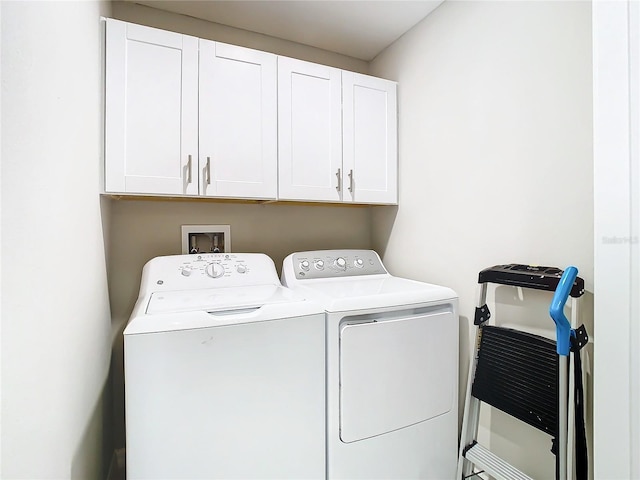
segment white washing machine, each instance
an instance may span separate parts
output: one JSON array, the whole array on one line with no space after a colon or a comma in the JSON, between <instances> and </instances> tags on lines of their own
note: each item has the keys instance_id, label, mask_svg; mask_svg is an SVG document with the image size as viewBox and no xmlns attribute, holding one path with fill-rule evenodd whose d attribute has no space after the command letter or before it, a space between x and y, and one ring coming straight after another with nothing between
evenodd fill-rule
<instances>
[{"instance_id":1,"label":"white washing machine","mask_svg":"<svg viewBox=\"0 0 640 480\"><path fill-rule=\"evenodd\" d=\"M325 372L324 309L281 286L272 260L264 254L237 254L169 255L151 260L144 267L139 297L124 333L125 363L126 435L127 479L300 479L325 477Z\"/></svg>"},{"instance_id":2,"label":"white washing machine","mask_svg":"<svg viewBox=\"0 0 640 480\"><path fill-rule=\"evenodd\" d=\"M282 284L305 296L320 302L326 310L327 371L327 478L332 479L454 479L456 474L458 425L458 301L455 292L448 288L391 276L386 270L377 254L370 250L326 250L294 253L283 261Z\"/></svg>"}]
</instances>

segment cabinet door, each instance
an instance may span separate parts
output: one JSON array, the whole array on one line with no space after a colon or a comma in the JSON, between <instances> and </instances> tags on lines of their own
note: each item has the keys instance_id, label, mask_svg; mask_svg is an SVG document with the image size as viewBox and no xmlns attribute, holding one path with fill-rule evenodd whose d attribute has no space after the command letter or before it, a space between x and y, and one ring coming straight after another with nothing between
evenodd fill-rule
<instances>
[{"instance_id":1,"label":"cabinet door","mask_svg":"<svg viewBox=\"0 0 640 480\"><path fill-rule=\"evenodd\" d=\"M327 201L340 201L342 197L341 186L342 147L341 104L341 73L339 69L281 57L278 60L278 115L279 165L279 199Z\"/></svg>"},{"instance_id":2,"label":"cabinet door","mask_svg":"<svg viewBox=\"0 0 640 480\"><path fill-rule=\"evenodd\" d=\"M198 45L197 38L109 19L106 28L105 169L105 191L148 194L198 194L196 172L197 152L197 119Z\"/></svg>"},{"instance_id":3,"label":"cabinet door","mask_svg":"<svg viewBox=\"0 0 640 480\"><path fill-rule=\"evenodd\" d=\"M276 55L200 39L199 130L200 159L199 164L200 194L207 196L275 199L277 194L277 118Z\"/></svg>"},{"instance_id":4,"label":"cabinet door","mask_svg":"<svg viewBox=\"0 0 640 480\"><path fill-rule=\"evenodd\" d=\"M397 204L397 128L396 83L390 81L350 72L342 72L343 104L343 155L345 200L361 203Z\"/></svg>"}]
</instances>

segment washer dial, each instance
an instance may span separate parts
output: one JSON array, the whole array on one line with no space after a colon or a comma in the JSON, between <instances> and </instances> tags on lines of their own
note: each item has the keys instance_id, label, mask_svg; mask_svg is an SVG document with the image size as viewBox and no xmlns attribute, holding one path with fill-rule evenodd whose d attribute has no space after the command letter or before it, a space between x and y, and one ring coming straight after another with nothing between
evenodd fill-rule
<instances>
[{"instance_id":1,"label":"washer dial","mask_svg":"<svg viewBox=\"0 0 640 480\"><path fill-rule=\"evenodd\" d=\"M205 270L207 275L213 278L218 278L224 275L225 271L224 267L220 264L218 263L211 263L207 265Z\"/></svg>"}]
</instances>

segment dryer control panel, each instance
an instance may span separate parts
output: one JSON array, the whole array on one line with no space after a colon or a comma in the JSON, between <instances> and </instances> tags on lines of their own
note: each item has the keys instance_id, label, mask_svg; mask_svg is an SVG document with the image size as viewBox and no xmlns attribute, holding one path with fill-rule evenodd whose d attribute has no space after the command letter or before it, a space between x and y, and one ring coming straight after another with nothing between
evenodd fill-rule
<instances>
[{"instance_id":1,"label":"dryer control panel","mask_svg":"<svg viewBox=\"0 0 640 480\"><path fill-rule=\"evenodd\" d=\"M212 253L208 254L177 255L157 257L149 261L143 269L140 296L150 292L177 290L205 288L215 288L256 285L278 285L279 281L274 263L267 255L252 253Z\"/></svg>"},{"instance_id":2,"label":"dryer control panel","mask_svg":"<svg viewBox=\"0 0 640 480\"><path fill-rule=\"evenodd\" d=\"M388 274L376 252L372 250L320 250L294 253L285 259L285 268L288 268L287 264L289 261L297 279L308 279L333 278L380 274Z\"/></svg>"}]
</instances>

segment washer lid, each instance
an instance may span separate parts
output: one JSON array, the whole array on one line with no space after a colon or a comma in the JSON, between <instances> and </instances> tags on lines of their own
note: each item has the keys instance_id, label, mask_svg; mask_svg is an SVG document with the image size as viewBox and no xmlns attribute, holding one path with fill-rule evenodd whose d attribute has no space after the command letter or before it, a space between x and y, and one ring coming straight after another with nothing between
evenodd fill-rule
<instances>
[{"instance_id":1,"label":"washer lid","mask_svg":"<svg viewBox=\"0 0 640 480\"><path fill-rule=\"evenodd\" d=\"M320 304L307 300L290 290L278 285L254 286L176 291L157 292L139 299L124 332L125 336L141 334L156 333L235 325L316 315L322 321L324 317L324 310Z\"/></svg>"},{"instance_id":2,"label":"washer lid","mask_svg":"<svg viewBox=\"0 0 640 480\"><path fill-rule=\"evenodd\" d=\"M190 290L159 292L155 292L151 294L145 313L149 315L183 312L198 311L216 312L228 310L235 310L262 306L268 304L296 301L300 300L292 291L278 285L259 285L254 286Z\"/></svg>"},{"instance_id":3,"label":"washer lid","mask_svg":"<svg viewBox=\"0 0 640 480\"><path fill-rule=\"evenodd\" d=\"M294 290L304 292L305 296L321 303L327 312L336 312L416 304L457 298L456 292L446 287L386 275L363 278L352 277L348 279L328 279L306 280L297 284L301 287Z\"/></svg>"}]
</instances>

